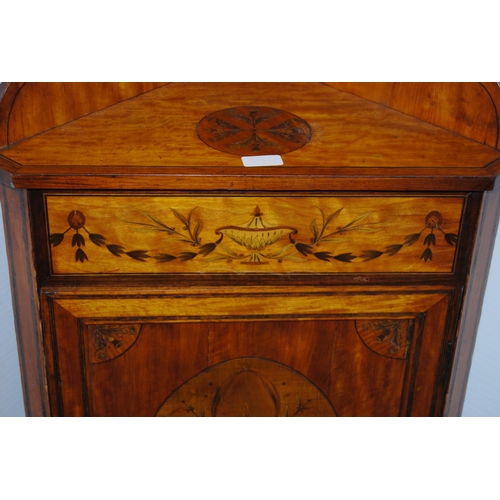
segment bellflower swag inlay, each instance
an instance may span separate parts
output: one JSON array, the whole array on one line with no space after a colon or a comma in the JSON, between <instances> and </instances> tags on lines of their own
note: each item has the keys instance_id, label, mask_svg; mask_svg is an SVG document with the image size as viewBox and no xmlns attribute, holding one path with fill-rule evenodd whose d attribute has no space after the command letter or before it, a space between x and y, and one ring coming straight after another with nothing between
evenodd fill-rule
<instances>
[{"instance_id":1,"label":"bellflower swag inlay","mask_svg":"<svg viewBox=\"0 0 500 500\"><path fill-rule=\"evenodd\" d=\"M346 234L353 232L361 232L368 233L380 231L381 222L368 222L371 212L362 214L348 222L337 225L343 209L342 207L328 215L320 208L321 220L313 219L310 225L311 235L307 242L292 225L269 225L264 220L260 208L256 206L251 220L241 226L227 225L215 229L215 238L211 242L203 243L201 236L204 225L202 220L193 216L198 207L193 208L186 216L172 208L173 215L183 224L181 231L167 224L152 214L143 213L144 221L136 221L118 220L133 227L136 232L160 232L178 242L186 243L187 250L179 253L158 253L152 256L148 249L135 249L129 250L122 244L112 243L103 235L91 232L86 226L87 218L80 210L74 210L69 213L67 218L69 226L63 233L54 233L50 235L50 243L55 247L62 243L67 233L74 230L70 245L76 247L75 262L83 262L89 258L84 250L87 237L94 245L105 248L117 257L125 255L142 263L151 258L161 263L176 261L183 262L197 258L206 261L238 261L242 264L251 265L267 264L271 261L282 261L304 262L310 259L318 259L325 262L337 261L348 263L358 260L365 262L376 259L384 255L393 256L404 248L414 245L425 234L423 244L426 248L419 258L425 262L433 259L432 247L437 245L440 232L448 245L455 246L458 239L457 234L447 233L442 229L443 217L439 211L432 211L425 216L424 226L420 231L405 236L400 243L392 244L380 250L372 249L364 250L357 255L351 252L336 254L332 251L318 250L318 246L331 245L346 241ZM228 240L233 241L242 249L238 252L223 243ZM269 248L279 241L285 243L279 248Z\"/></svg>"}]
</instances>

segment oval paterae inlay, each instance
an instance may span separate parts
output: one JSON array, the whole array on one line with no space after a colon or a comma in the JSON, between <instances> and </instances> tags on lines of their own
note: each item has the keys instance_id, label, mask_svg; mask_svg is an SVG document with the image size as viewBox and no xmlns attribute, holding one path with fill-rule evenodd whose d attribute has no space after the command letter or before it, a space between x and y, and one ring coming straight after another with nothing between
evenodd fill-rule
<instances>
[{"instance_id":1,"label":"oval paterae inlay","mask_svg":"<svg viewBox=\"0 0 500 500\"><path fill-rule=\"evenodd\" d=\"M242 106L217 111L205 117L198 123L197 130L198 137L209 146L224 152L241 156L272 155L281 155L303 147L311 140L312 130L308 123L299 117L288 112L270 107Z\"/></svg>"}]
</instances>

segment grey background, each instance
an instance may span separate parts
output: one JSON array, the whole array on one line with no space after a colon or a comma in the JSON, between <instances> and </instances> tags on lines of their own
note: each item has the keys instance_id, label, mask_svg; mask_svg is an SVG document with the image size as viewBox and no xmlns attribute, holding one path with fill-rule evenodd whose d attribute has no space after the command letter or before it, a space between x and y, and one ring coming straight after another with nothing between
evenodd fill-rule
<instances>
[{"instance_id":1,"label":"grey background","mask_svg":"<svg viewBox=\"0 0 500 500\"><path fill-rule=\"evenodd\" d=\"M497 235L494 255L490 272L472 367L469 379L464 407L463 416L500 416L500 335L498 334L500 322L500 303L498 299L500 295L500 230ZM7 417L18 417L25 416L23 401L11 299L9 276L6 254L3 222L0 217L0 376L0 416Z\"/></svg>"}]
</instances>

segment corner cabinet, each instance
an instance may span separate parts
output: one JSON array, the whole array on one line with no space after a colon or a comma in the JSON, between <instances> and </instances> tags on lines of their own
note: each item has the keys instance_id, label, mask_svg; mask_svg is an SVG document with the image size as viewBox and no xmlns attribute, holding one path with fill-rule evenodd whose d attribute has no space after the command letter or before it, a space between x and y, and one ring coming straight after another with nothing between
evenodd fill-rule
<instances>
[{"instance_id":1,"label":"corner cabinet","mask_svg":"<svg viewBox=\"0 0 500 500\"><path fill-rule=\"evenodd\" d=\"M499 212L498 92L491 84L288 84L254 83L42 84L4 84L0 112L0 177L26 413L35 416L322 416L460 416ZM242 156L261 162L259 167L244 167Z\"/></svg>"}]
</instances>

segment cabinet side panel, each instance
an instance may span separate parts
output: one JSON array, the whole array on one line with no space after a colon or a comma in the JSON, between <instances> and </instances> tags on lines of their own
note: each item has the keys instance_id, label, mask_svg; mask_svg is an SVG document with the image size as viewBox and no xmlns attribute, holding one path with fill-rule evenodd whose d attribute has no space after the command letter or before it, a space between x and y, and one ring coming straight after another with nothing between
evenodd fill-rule
<instances>
[{"instance_id":1,"label":"cabinet side panel","mask_svg":"<svg viewBox=\"0 0 500 500\"><path fill-rule=\"evenodd\" d=\"M35 274L33 258L26 192L17 190L2 186L1 190L3 206L3 214L11 283L13 305L25 406L27 416L47 416L49 407L45 383L43 353L39 315L39 305L36 291Z\"/></svg>"},{"instance_id":2,"label":"cabinet side panel","mask_svg":"<svg viewBox=\"0 0 500 500\"><path fill-rule=\"evenodd\" d=\"M8 145L8 128L10 115L12 107L19 92L24 84L15 82L11 83L4 83L0 84L0 149Z\"/></svg>"},{"instance_id":3,"label":"cabinet side panel","mask_svg":"<svg viewBox=\"0 0 500 500\"><path fill-rule=\"evenodd\" d=\"M420 119L477 141L498 148L498 132L499 125L497 109L500 101L500 93L496 84L469 82L464 83L454 82L396 82L352 83L343 82L329 84L334 87L384 105Z\"/></svg>"},{"instance_id":4,"label":"cabinet side panel","mask_svg":"<svg viewBox=\"0 0 500 500\"><path fill-rule=\"evenodd\" d=\"M21 380L18 351L14 325L14 318L12 308L12 297L9 278L8 280L9 272L4 234L3 222L0 220L0 274L1 278L0 285L0 324L3 324L0 333L0 416L5 417L9 416L16 417L25 416L24 402L23 398Z\"/></svg>"},{"instance_id":5,"label":"cabinet side panel","mask_svg":"<svg viewBox=\"0 0 500 500\"><path fill-rule=\"evenodd\" d=\"M38 83L28 82L23 85L18 94L7 104L11 104L5 132L1 129L0 130L5 138L0 141L0 145L10 145L45 131L109 106L164 85L163 83L124 83L112 82L104 83L82 82L50 82ZM12 94L20 84L12 84Z\"/></svg>"},{"instance_id":6,"label":"cabinet side panel","mask_svg":"<svg viewBox=\"0 0 500 500\"><path fill-rule=\"evenodd\" d=\"M447 405L445 411L445 416L457 416L461 415L476 336L481 314L482 306L498 224L500 205L500 189L485 193L481 213L467 287L463 305L463 314L461 318L457 335L457 344L454 363L452 369Z\"/></svg>"}]
</instances>

